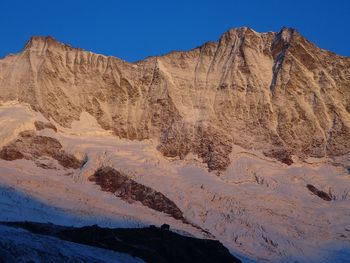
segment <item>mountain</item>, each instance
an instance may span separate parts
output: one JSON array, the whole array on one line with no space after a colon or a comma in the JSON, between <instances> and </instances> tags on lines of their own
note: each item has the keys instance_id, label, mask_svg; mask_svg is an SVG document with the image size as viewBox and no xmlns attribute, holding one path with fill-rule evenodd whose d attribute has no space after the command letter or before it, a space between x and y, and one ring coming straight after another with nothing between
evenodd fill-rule
<instances>
[{"instance_id":1,"label":"mountain","mask_svg":"<svg viewBox=\"0 0 350 263\"><path fill-rule=\"evenodd\" d=\"M111 129L118 137L135 140L154 139L159 141L158 148L166 156L183 158L190 152L199 155L211 170L223 170L230 164L228 156L232 151L232 143L246 148L263 151L266 155L291 164L293 155L303 160L309 157L331 157L343 155L350 151L350 58L341 57L318 48L303 37L294 29L284 28L278 33L257 33L247 27L228 31L216 42L210 42L187 52L173 52L164 56L154 57L135 63L128 63L119 59L91 53L62 44L49 37L32 37L20 54L5 58L0 65L0 99L5 100L17 100L28 103L36 110L66 127L70 126L73 120L78 120L83 111L90 113L104 129Z\"/></svg>"},{"instance_id":2,"label":"mountain","mask_svg":"<svg viewBox=\"0 0 350 263\"><path fill-rule=\"evenodd\" d=\"M350 59L319 48L305 38L296 29L282 28L280 32L258 33L248 27L227 30L217 42L209 42L189 51L175 51L162 56L150 57L134 63L90 52L61 43L50 37L32 37L21 52L0 59L0 179L4 188L3 215L0 219L13 221L28 220L67 225L73 222L79 226L93 223L116 227L168 223L178 231L184 231L198 237L219 239L233 253L249 261L320 262L335 261L347 257L349 236L348 193L350 189ZM9 208L15 201L27 214L25 218Z\"/></svg>"}]
</instances>

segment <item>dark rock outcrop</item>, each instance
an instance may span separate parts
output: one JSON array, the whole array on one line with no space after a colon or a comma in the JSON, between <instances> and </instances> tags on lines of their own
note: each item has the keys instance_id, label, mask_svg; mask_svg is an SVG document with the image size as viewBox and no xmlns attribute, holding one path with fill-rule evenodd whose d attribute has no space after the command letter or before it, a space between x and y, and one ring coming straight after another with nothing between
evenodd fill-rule
<instances>
[{"instance_id":1,"label":"dark rock outcrop","mask_svg":"<svg viewBox=\"0 0 350 263\"><path fill-rule=\"evenodd\" d=\"M53 131L57 132L57 130L56 126L49 122L35 121L34 124L37 130L41 130L46 129L44 128L55 130Z\"/></svg>"},{"instance_id":2,"label":"dark rock outcrop","mask_svg":"<svg viewBox=\"0 0 350 263\"><path fill-rule=\"evenodd\" d=\"M12 146L4 146L0 151L0 159L7 160L7 161L11 161L19 159L23 159L24 157L24 156L21 152L16 149L11 147Z\"/></svg>"},{"instance_id":3,"label":"dark rock outcrop","mask_svg":"<svg viewBox=\"0 0 350 263\"><path fill-rule=\"evenodd\" d=\"M307 189L315 195L326 201L332 201L332 196L329 194L323 191L318 189L314 186L310 184L307 184Z\"/></svg>"},{"instance_id":4,"label":"dark rock outcrop","mask_svg":"<svg viewBox=\"0 0 350 263\"><path fill-rule=\"evenodd\" d=\"M151 188L141 184L131 179L126 175L110 167L105 167L97 170L93 175L89 177L89 180L95 183L100 186L103 191L111 192L122 199L128 202L134 202L139 201L144 205L154 210L168 214L176 219L185 221L182 211L177 207L175 203L168 198L162 193L158 192Z\"/></svg>"},{"instance_id":5,"label":"dark rock outcrop","mask_svg":"<svg viewBox=\"0 0 350 263\"><path fill-rule=\"evenodd\" d=\"M0 158L6 160L12 161L18 159L27 159L36 161L38 158L43 156L50 157L58 161L59 164L66 168L70 168L77 169L81 167L82 161L78 160L75 156L64 151L60 142L56 139L50 137L44 136L40 136L36 135L34 131L24 131L19 134L18 138L8 144L9 145L4 146L0 152Z\"/></svg>"},{"instance_id":6,"label":"dark rock outcrop","mask_svg":"<svg viewBox=\"0 0 350 263\"><path fill-rule=\"evenodd\" d=\"M129 228L101 228L96 225L77 228L30 222L5 222L4 225L23 228L33 233L52 236L65 240L73 242L106 249L126 253L133 256L138 257L150 263L176 263L174 262L189 263L197 262L206 263L218 262L223 263L240 263L241 261L229 253L228 249L223 246L219 241L213 240L209 240L183 236L168 230L164 231L156 227L127 229Z\"/></svg>"}]
</instances>

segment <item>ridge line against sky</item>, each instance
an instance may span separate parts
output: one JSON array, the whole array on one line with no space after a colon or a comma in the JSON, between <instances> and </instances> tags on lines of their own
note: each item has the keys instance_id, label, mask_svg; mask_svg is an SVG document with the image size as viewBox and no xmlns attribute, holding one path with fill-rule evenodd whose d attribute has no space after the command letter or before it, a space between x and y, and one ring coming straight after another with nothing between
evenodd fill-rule
<instances>
[{"instance_id":1,"label":"ridge line against sky","mask_svg":"<svg viewBox=\"0 0 350 263\"><path fill-rule=\"evenodd\" d=\"M0 57L19 52L32 35L52 36L59 41L77 47L97 53L120 58L130 62L137 61L149 56L160 55L167 53L173 50L188 50L196 47L208 41L217 41L222 34L231 28L246 26L251 28L258 32L278 31L284 26L295 28L305 37L321 48L328 50L343 56L350 56L350 18L350 1L340 0L279 1L275 0L263 1L254 0L248 1L220 0L214 1L186 1L182 0L174 1L111 1L105 0L95 1L69 0L53 1L35 0L31 1L19 0L5 0L0 2L0 7L3 11L0 17L0 33L3 41L0 42Z\"/></svg>"}]
</instances>

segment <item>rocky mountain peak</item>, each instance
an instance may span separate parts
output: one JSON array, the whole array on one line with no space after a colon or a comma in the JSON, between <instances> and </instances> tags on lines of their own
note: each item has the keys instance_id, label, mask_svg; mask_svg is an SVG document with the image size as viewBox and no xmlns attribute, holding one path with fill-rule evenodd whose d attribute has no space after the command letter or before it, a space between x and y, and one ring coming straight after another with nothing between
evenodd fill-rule
<instances>
[{"instance_id":1,"label":"rocky mountain peak","mask_svg":"<svg viewBox=\"0 0 350 263\"><path fill-rule=\"evenodd\" d=\"M65 49L69 49L73 48L69 45L61 43L51 36L32 36L28 41L24 47L24 51L28 50L31 51L42 51L53 48L59 49L61 48Z\"/></svg>"},{"instance_id":2,"label":"rocky mountain peak","mask_svg":"<svg viewBox=\"0 0 350 263\"><path fill-rule=\"evenodd\" d=\"M300 35L298 31L297 30L293 28L284 27L276 34L276 38L279 39L283 40L283 41L288 43L289 42L292 40L293 36L297 34Z\"/></svg>"},{"instance_id":3,"label":"rocky mountain peak","mask_svg":"<svg viewBox=\"0 0 350 263\"><path fill-rule=\"evenodd\" d=\"M240 27L238 28L234 28L229 30L222 35L219 40L219 45L230 45L234 44L238 42L243 42L245 38L246 38L250 36L258 36L261 34L248 27Z\"/></svg>"},{"instance_id":4,"label":"rocky mountain peak","mask_svg":"<svg viewBox=\"0 0 350 263\"><path fill-rule=\"evenodd\" d=\"M223 170L229 165L233 145L239 145L244 148L261 150L268 156L290 164L294 155L303 160L310 157L338 156L347 153L350 146L350 118L348 109L350 104L350 64L348 59L323 51L301 36L295 29L282 28L280 32L258 33L247 27L228 30L217 42L209 42L199 48L186 52L173 52L166 55L132 64L113 57L108 57L76 49L58 42L51 37L32 37L26 46L24 52L31 51L30 59L19 54L17 59L12 58L3 63L0 59L0 100L16 99L28 103L46 116L67 127L84 112L91 114L103 128L113 130L118 137L138 140L153 139L159 143L158 148L165 156L184 158L189 152L200 156L211 170Z\"/></svg>"}]
</instances>

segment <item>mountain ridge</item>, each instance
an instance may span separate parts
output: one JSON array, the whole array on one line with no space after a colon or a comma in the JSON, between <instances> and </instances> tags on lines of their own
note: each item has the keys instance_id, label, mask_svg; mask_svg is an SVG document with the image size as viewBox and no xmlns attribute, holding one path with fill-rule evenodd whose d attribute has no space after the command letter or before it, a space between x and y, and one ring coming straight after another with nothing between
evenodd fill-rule
<instances>
[{"instance_id":1,"label":"mountain ridge","mask_svg":"<svg viewBox=\"0 0 350 263\"><path fill-rule=\"evenodd\" d=\"M238 145L248 149L256 149L268 156L287 164L313 157L319 158L345 155L349 152L350 144L350 60L319 48L307 40L294 29L282 28L280 32L258 33L247 27L227 30L217 42L208 42L189 51L174 51L161 56L150 57L132 64L115 57L109 57L78 49L59 42L50 37L32 37L21 53L0 60L0 99L4 101L16 99L28 103L35 109L67 128L73 120L78 120L83 111L90 113L104 129L111 129L119 137L134 140L155 139L158 143L158 149L164 156L184 158L190 152L200 156L210 170L224 170L230 163L229 155L232 151L232 145Z\"/></svg>"},{"instance_id":2,"label":"mountain ridge","mask_svg":"<svg viewBox=\"0 0 350 263\"><path fill-rule=\"evenodd\" d=\"M89 52L99 55L107 57L115 58L131 64L136 64L139 62L153 58L165 56L174 53L185 52L189 52L193 50L202 48L204 46L220 42L222 38L226 35L230 34L230 32L246 30L253 32L257 34L271 34L277 36L285 31L293 32L300 36L305 40L319 49L323 51L341 58L346 58L350 59L349 56L340 55L330 50L318 47L316 44L306 39L296 28L284 26L277 32L270 31L264 32L256 32L253 28L245 26L241 26L243 27L231 28L222 33L218 40L207 41L193 48L181 50L171 50L162 54L156 55L146 56L145 58L134 61L129 61L125 60L113 55L106 55L102 53L96 52L92 50L85 49L82 47L76 47L68 43L61 41L50 35L34 35L30 37L20 52L23 52L25 49L30 48L32 41L36 41L43 42L50 41L51 43L55 43L68 48ZM8 55L16 55L16 53L11 53Z\"/></svg>"}]
</instances>

